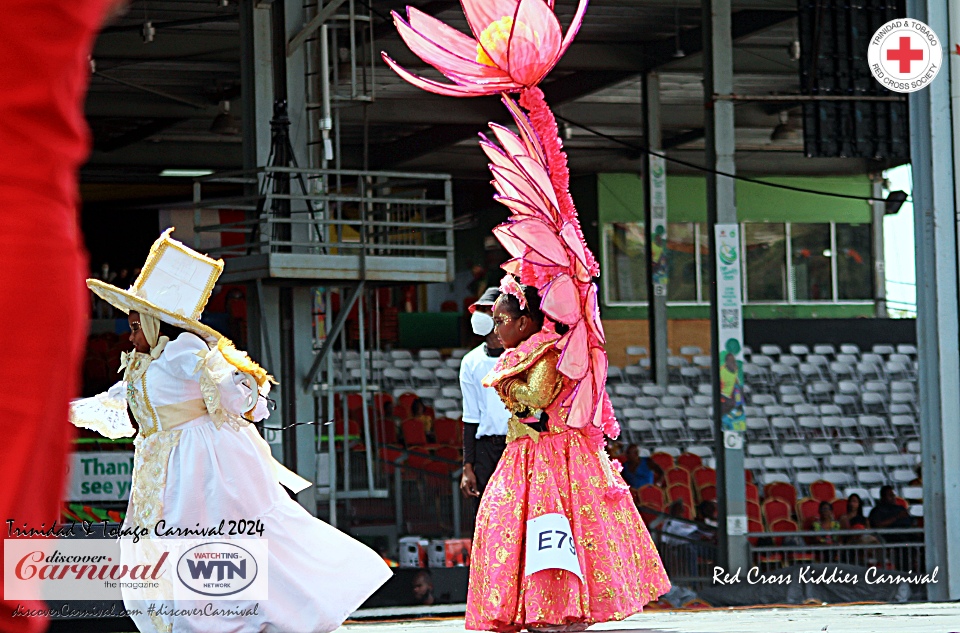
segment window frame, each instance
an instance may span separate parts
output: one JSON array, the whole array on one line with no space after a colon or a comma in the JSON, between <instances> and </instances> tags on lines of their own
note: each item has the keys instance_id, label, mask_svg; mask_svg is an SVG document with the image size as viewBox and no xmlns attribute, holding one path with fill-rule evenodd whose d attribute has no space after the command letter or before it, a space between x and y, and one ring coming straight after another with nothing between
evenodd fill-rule
<instances>
[{"instance_id":1,"label":"window frame","mask_svg":"<svg viewBox=\"0 0 960 633\"><path fill-rule=\"evenodd\" d=\"M744 265L741 270L741 278L743 305L808 305L813 306L836 305L873 305L877 302L875 298L857 299L840 299L837 247L837 222L817 222L813 224L828 224L830 228L830 236L832 297L828 300L814 301L800 301L796 299L793 259L792 232L791 228L794 223L787 222L775 224L783 224L785 229L785 252L787 279L787 296L785 300L751 300L748 293L748 268ZM702 237L710 238L701 229L701 222L680 222L677 224L693 224L694 230L696 281L696 300L669 301L669 287L667 306L687 307L692 306L709 306L709 299L703 292L704 281L702 276L703 256L700 246ZM604 306L615 307L639 307L648 305L650 301L610 301L610 275L603 275ZM610 247L609 240L613 233L613 224L633 224L642 225L642 222L605 222L602 234L601 246L604 265L610 261ZM746 236L745 225L753 223L739 221L741 253L746 253ZM645 245L645 257L649 258L649 245ZM871 251L871 261L873 264L875 254ZM649 261L647 267L649 272Z\"/></svg>"}]
</instances>

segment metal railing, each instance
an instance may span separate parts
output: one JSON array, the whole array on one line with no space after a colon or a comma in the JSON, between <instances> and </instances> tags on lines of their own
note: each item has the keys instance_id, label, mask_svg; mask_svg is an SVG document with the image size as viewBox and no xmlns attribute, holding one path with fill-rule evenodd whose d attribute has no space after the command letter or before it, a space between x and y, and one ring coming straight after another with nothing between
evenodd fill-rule
<instances>
[{"instance_id":1,"label":"metal railing","mask_svg":"<svg viewBox=\"0 0 960 633\"><path fill-rule=\"evenodd\" d=\"M453 244L452 178L447 174L270 167L262 167L255 170L220 173L197 179L194 186L195 239L199 243L205 236L217 235L222 246L206 249L211 256L241 256L274 253L446 258L452 271ZM214 224L203 224L204 210L245 211L246 219ZM221 191L224 185L241 185L255 193L230 197L206 197L204 187L214 186ZM287 181L283 187L272 186L279 178ZM300 192L295 194L290 182L298 183Z\"/></svg>"},{"instance_id":2,"label":"metal railing","mask_svg":"<svg viewBox=\"0 0 960 633\"><path fill-rule=\"evenodd\" d=\"M716 529L702 523L682 519L644 507L641 512L648 517L653 516L646 525L656 546L665 570L674 585L698 589L710 584L714 565L718 559L718 549L715 538L707 538L716 533ZM675 532L689 533L695 529L696 533L692 536L681 535Z\"/></svg>"},{"instance_id":3,"label":"metal railing","mask_svg":"<svg viewBox=\"0 0 960 633\"><path fill-rule=\"evenodd\" d=\"M750 558L753 564L763 569L775 568L807 563L839 563L899 572L916 572L925 568L924 533L923 528L906 528L902 529L883 529L819 531L773 532L751 533L747 535Z\"/></svg>"}]
</instances>

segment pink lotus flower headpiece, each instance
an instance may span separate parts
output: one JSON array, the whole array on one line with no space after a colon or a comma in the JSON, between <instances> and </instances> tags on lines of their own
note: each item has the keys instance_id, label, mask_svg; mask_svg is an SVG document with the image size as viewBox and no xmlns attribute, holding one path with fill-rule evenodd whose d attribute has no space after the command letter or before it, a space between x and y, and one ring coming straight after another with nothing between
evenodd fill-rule
<instances>
[{"instance_id":1,"label":"pink lotus flower headpiece","mask_svg":"<svg viewBox=\"0 0 960 633\"><path fill-rule=\"evenodd\" d=\"M406 81L427 91L450 96L473 96L513 92L536 86L555 65L570 45L582 22L589 0L582 0L565 35L553 10L555 0L460 0L473 37L469 37L413 7L407 7L407 21L393 11L395 24L402 38L413 52L452 81L453 86L418 76L401 67L384 52L383 60Z\"/></svg>"},{"instance_id":2,"label":"pink lotus flower headpiece","mask_svg":"<svg viewBox=\"0 0 960 633\"><path fill-rule=\"evenodd\" d=\"M500 285L500 291L504 294L514 296L518 300L521 310L526 310L527 306L527 303L525 295L521 286L514 276L509 273L502 278Z\"/></svg>"}]
</instances>

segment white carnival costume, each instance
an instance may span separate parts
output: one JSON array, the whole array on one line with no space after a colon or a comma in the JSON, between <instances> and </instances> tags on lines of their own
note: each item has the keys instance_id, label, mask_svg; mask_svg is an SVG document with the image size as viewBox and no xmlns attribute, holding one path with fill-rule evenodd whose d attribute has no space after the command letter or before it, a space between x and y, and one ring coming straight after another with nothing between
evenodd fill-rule
<instances>
[{"instance_id":1,"label":"white carnival costume","mask_svg":"<svg viewBox=\"0 0 960 633\"><path fill-rule=\"evenodd\" d=\"M170 238L168 229L153 246L142 273L129 292L93 279L87 282L92 291L124 312L137 311L151 349L148 354L132 351L122 358L123 380L104 393L72 403L70 422L112 438L133 436L135 432L126 413L128 405L140 427L135 446L133 480L125 527L153 529L162 518L167 528L214 527L222 521L260 521L268 547L268 600L260 600L256 615L213 617L132 616L141 632L159 633L260 631L282 633L313 633L333 631L391 575L389 568L374 551L307 513L281 488L282 484L297 493L312 484L278 464L252 422L268 417L266 402L272 377L224 338L198 320L224 264L199 254ZM189 331L171 341L159 335L158 319ZM144 606L124 597L127 610ZM233 602L229 606L240 610L253 605ZM196 606L177 602L176 609Z\"/></svg>"}]
</instances>

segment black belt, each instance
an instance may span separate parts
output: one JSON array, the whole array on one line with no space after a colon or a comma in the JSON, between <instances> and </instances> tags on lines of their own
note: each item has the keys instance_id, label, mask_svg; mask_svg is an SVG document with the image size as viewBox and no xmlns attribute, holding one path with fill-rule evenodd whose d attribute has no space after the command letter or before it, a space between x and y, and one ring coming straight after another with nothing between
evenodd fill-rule
<instances>
[{"instance_id":1,"label":"black belt","mask_svg":"<svg viewBox=\"0 0 960 633\"><path fill-rule=\"evenodd\" d=\"M489 435L487 436L480 436L476 437L476 441L487 441L501 443L506 443L506 435Z\"/></svg>"}]
</instances>

